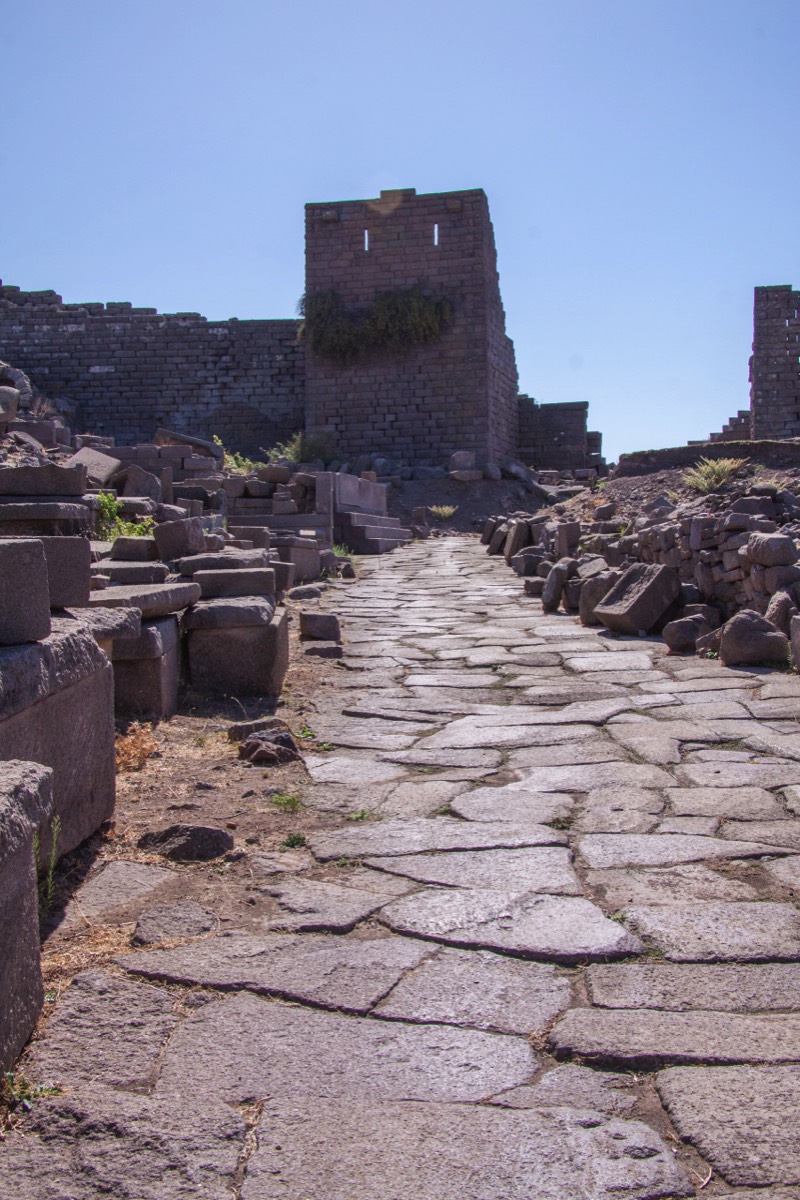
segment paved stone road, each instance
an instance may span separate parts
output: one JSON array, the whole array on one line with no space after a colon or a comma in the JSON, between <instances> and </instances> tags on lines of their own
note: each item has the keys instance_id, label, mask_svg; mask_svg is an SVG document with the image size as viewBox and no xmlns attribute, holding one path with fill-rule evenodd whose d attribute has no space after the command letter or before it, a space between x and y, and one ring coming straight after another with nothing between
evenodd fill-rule
<instances>
[{"instance_id":1,"label":"paved stone road","mask_svg":"<svg viewBox=\"0 0 800 1200\"><path fill-rule=\"evenodd\" d=\"M0 1145L0 1179L14 1200L121 1198L125 1200L523 1200L591 1200L699 1196L794 1200L800 1196L800 918L795 903L800 882L800 679L782 673L723 669L717 662L666 658L660 642L619 640L560 615L545 616L504 567L473 541L443 538L367 563L360 581L327 594L324 604L342 615L347 641L339 703L314 722L336 751L308 758L315 804L328 810L371 814L310 838L316 863L339 863L334 883L309 868L273 878L283 915L258 934L242 931L124 955L119 970L83 973L66 993L29 1065L34 1078L58 1078L67 1091L36 1106L31 1130Z\"/></svg>"}]
</instances>

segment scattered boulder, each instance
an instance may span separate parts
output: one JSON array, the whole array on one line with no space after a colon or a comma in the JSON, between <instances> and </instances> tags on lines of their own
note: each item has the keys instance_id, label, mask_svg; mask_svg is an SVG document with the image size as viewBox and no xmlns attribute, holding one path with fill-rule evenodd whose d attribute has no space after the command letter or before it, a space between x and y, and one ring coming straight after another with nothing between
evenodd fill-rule
<instances>
[{"instance_id":1,"label":"scattered boulder","mask_svg":"<svg viewBox=\"0 0 800 1200\"><path fill-rule=\"evenodd\" d=\"M772 622L753 610L744 609L737 613L722 627L719 652L721 660L725 666L742 665L756 665L764 663L787 663L789 655L789 640Z\"/></svg>"},{"instance_id":2,"label":"scattered boulder","mask_svg":"<svg viewBox=\"0 0 800 1200\"><path fill-rule=\"evenodd\" d=\"M652 631L663 618L680 594L680 580L676 571L666 566L642 564L630 566L593 611L598 621L611 631L632 636Z\"/></svg>"},{"instance_id":3,"label":"scattered boulder","mask_svg":"<svg viewBox=\"0 0 800 1200\"><path fill-rule=\"evenodd\" d=\"M184 824L178 823L159 831L147 832L139 838L137 844L140 849L153 852L173 861L207 861L217 858L233 848L233 838L229 832L219 827Z\"/></svg>"},{"instance_id":4,"label":"scattered boulder","mask_svg":"<svg viewBox=\"0 0 800 1200\"><path fill-rule=\"evenodd\" d=\"M336 614L315 612L300 611L300 638L321 641L340 642L341 638L340 620Z\"/></svg>"},{"instance_id":5,"label":"scattered boulder","mask_svg":"<svg viewBox=\"0 0 800 1200\"><path fill-rule=\"evenodd\" d=\"M239 757L255 764L266 765L277 765L300 760L302 755L289 729L268 729L249 734L241 743L239 749Z\"/></svg>"}]
</instances>

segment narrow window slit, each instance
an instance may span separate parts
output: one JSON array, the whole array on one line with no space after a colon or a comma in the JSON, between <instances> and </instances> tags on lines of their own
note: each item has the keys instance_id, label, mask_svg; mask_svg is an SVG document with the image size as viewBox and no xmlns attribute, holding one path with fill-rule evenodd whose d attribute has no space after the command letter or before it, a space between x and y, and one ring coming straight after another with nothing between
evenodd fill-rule
<instances>
[{"instance_id":1,"label":"narrow window slit","mask_svg":"<svg viewBox=\"0 0 800 1200\"><path fill-rule=\"evenodd\" d=\"M369 251L369 230L364 228L364 251L367 252Z\"/></svg>"},{"instance_id":2,"label":"narrow window slit","mask_svg":"<svg viewBox=\"0 0 800 1200\"><path fill-rule=\"evenodd\" d=\"M433 242L434 246L439 246L439 228L438 223L434 223L433 230Z\"/></svg>"}]
</instances>

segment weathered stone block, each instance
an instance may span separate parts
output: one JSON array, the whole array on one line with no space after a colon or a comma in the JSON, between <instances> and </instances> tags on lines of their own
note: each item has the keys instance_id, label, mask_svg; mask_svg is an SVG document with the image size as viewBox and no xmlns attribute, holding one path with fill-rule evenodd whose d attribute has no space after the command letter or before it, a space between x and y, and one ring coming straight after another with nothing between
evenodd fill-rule
<instances>
[{"instance_id":1,"label":"weathered stone block","mask_svg":"<svg viewBox=\"0 0 800 1200\"><path fill-rule=\"evenodd\" d=\"M300 637L308 639L337 642L341 641L341 633L339 619L336 614L328 613L300 611Z\"/></svg>"},{"instance_id":2,"label":"weathered stone block","mask_svg":"<svg viewBox=\"0 0 800 1200\"><path fill-rule=\"evenodd\" d=\"M115 639L113 646L114 678L114 702L116 715L150 720L167 719L177 711L179 672L179 642L177 617L169 616L143 624L139 638Z\"/></svg>"},{"instance_id":3,"label":"weathered stone block","mask_svg":"<svg viewBox=\"0 0 800 1200\"><path fill-rule=\"evenodd\" d=\"M789 656L789 639L768 620L753 610L744 609L737 613L722 627L719 653L721 661L726 665L758 664L764 662L786 664Z\"/></svg>"},{"instance_id":4,"label":"weathered stone block","mask_svg":"<svg viewBox=\"0 0 800 1200\"><path fill-rule=\"evenodd\" d=\"M274 596L276 587L275 572L269 568L247 568L231 570L200 570L195 572L192 578L194 582L200 585L202 598L249 596Z\"/></svg>"},{"instance_id":5,"label":"weathered stone block","mask_svg":"<svg viewBox=\"0 0 800 1200\"><path fill-rule=\"evenodd\" d=\"M43 989L41 976L37 884L34 862L33 841L38 827L50 820L53 806L53 772L37 764L12 760L0 764L0 963L0 1071L10 1071L33 1029L43 1005Z\"/></svg>"},{"instance_id":6,"label":"weathered stone block","mask_svg":"<svg viewBox=\"0 0 800 1200\"><path fill-rule=\"evenodd\" d=\"M192 517L183 520L165 522L155 527L154 536L160 557L166 561L172 561L188 555L201 553L205 548L202 518Z\"/></svg>"},{"instance_id":7,"label":"weathered stone block","mask_svg":"<svg viewBox=\"0 0 800 1200\"><path fill-rule=\"evenodd\" d=\"M269 624L260 626L193 629L188 635L188 651L189 671L192 687L203 692L232 695L279 696L289 663L288 617L286 610L279 607L275 611Z\"/></svg>"},{"instance_id":8,"label":"weathered stone block","mask_svg":"<svg viewBox=\"0 0 800 1200\"><path fill-rule=\"evenodd\" d=\"M594 614L601 624L612 631L631 636L652 630L665 615L681 591L678 574L672 568L656 565L636 564L629 568L595 608Z\"/></svg>"},{"instance_id":9,"label":"weathered stone block","mask_svg":"<svg viewBox=\"0 0 800 1200\"><path fill-rule=\"evenodd\" d=\"M8 646L38 641L50 634L50 606L47 561L41 540L25 539L0 539L0 645Z\"/></svg>"},{"instance_id":10,"label":"weathered stone block","mask_svg":"<svg viewBox=\"0 0 800 1200\"><path fill-rule=\"evenodd\" d=\"M0 495L32 497L39 496L82 496L86 489L86 471L83 465L67 466L59 466L49 463L41 466L28 466L6 467L0 470Z\"/></svg>"},{"instance_id":11,"label":"weathered stone block","mask_svg":"<svg viewBox=\"0 0 800 1200\"><path fill-rule=\"evenodd\" d=\"M67 466L81 466L85 469L88 485L95 487L103 487L122 467L121 460L105 453L92 446L83 446L77 453L67 460Z\"/></svg>"},{"instance_id":12,"label":"weathered stone block","mask_svg":"<svg viewBox=\"0 0 800 1200\"><path fill-rule=\"evenodd\" d=\"M61 609L74 606L81 607L88 603L91 586L91 546L88 539L79 537L49 537L43 536L38 539L43 545L47 566L50 609Z\"/></svg>"}]
</instances>

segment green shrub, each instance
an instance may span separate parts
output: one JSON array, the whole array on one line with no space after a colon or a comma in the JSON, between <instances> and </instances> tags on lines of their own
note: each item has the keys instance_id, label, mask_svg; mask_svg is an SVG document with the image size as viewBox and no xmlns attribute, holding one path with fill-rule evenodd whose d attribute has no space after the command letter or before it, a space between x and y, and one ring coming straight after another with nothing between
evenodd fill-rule
<instances>
[{"instance_id":1,"label":"green shrub","mask_svg":"<svg viewBox=\"0 0 800 1200\"><path fill-rule=\"evenodd\" d=\"M343 365L351 365L379 352L398 353L436 341L441 337L452 321L452 304L444 297L430 295L417 285L411 288L377 293L371 305L357 309L347 308L334 290L302 297L299 307L304 319L299 334L314 353Z\"/></svg>"},{"instance_id":2,"label":"green shrub","mask_svg":"<svg viewBox=\"0 0 800 1200\"><path fill-rule=\"evenodd\" d=\"M429 506L428 510L433 517L438 521L446 521L452 518L458 510L458 506L441 504L437 505Z\"/></svg>"},{"instance_id":3,"label":"green shrub","mask_svg":"<svg viewBox=\"0 0 800 1200\"><path fill-rule=\"evenodd\" d=\"M308 434L303 431L298 431L285 442L277 444L265 452L268 462L275 462L282 459L286 459L293 462L311 462L319 459L327 464L340 456L331 438L324 434Z\"/></svg>"},{"instance_id":4,"label":"green shrub","mask_svg":"<svg viewBox=\"0 0 800 1200\"><path fill-rule=\"evenodd\" d=\"M686 486L702 494L708 494L718 490L732 479L735 474L748 463L746 459L722 458L714 460L706 458L700 458L696 465L684 471L682 477Z\"/></svg>"},{"instance_id":5,"label":"green shrub","mask_svg":"<svg viewBox=\"0 0 800 1200\"><path fill-rule=\"evenodd\" d=\"M232 452L226 449L222 441L217 435L213 435L212 441L223 450L225 468L232 474L252 475L265 463L247 457L237 452Z\"/></svg>"},{"instance_id":6,"label":"green shrub","mask_svg":"<svg viewBox=\"0 0 800 1200\"><path fill-rule=\"evenodd\" d=\"M145 517L137 521L127 521L122 518L121 514L123 506L112 492L99 492L99 499L100 504L95 533L98 540L112 541L121 536L140 537L152 536L154 522L152 517Z\"/></svg>"}]
</instances>

